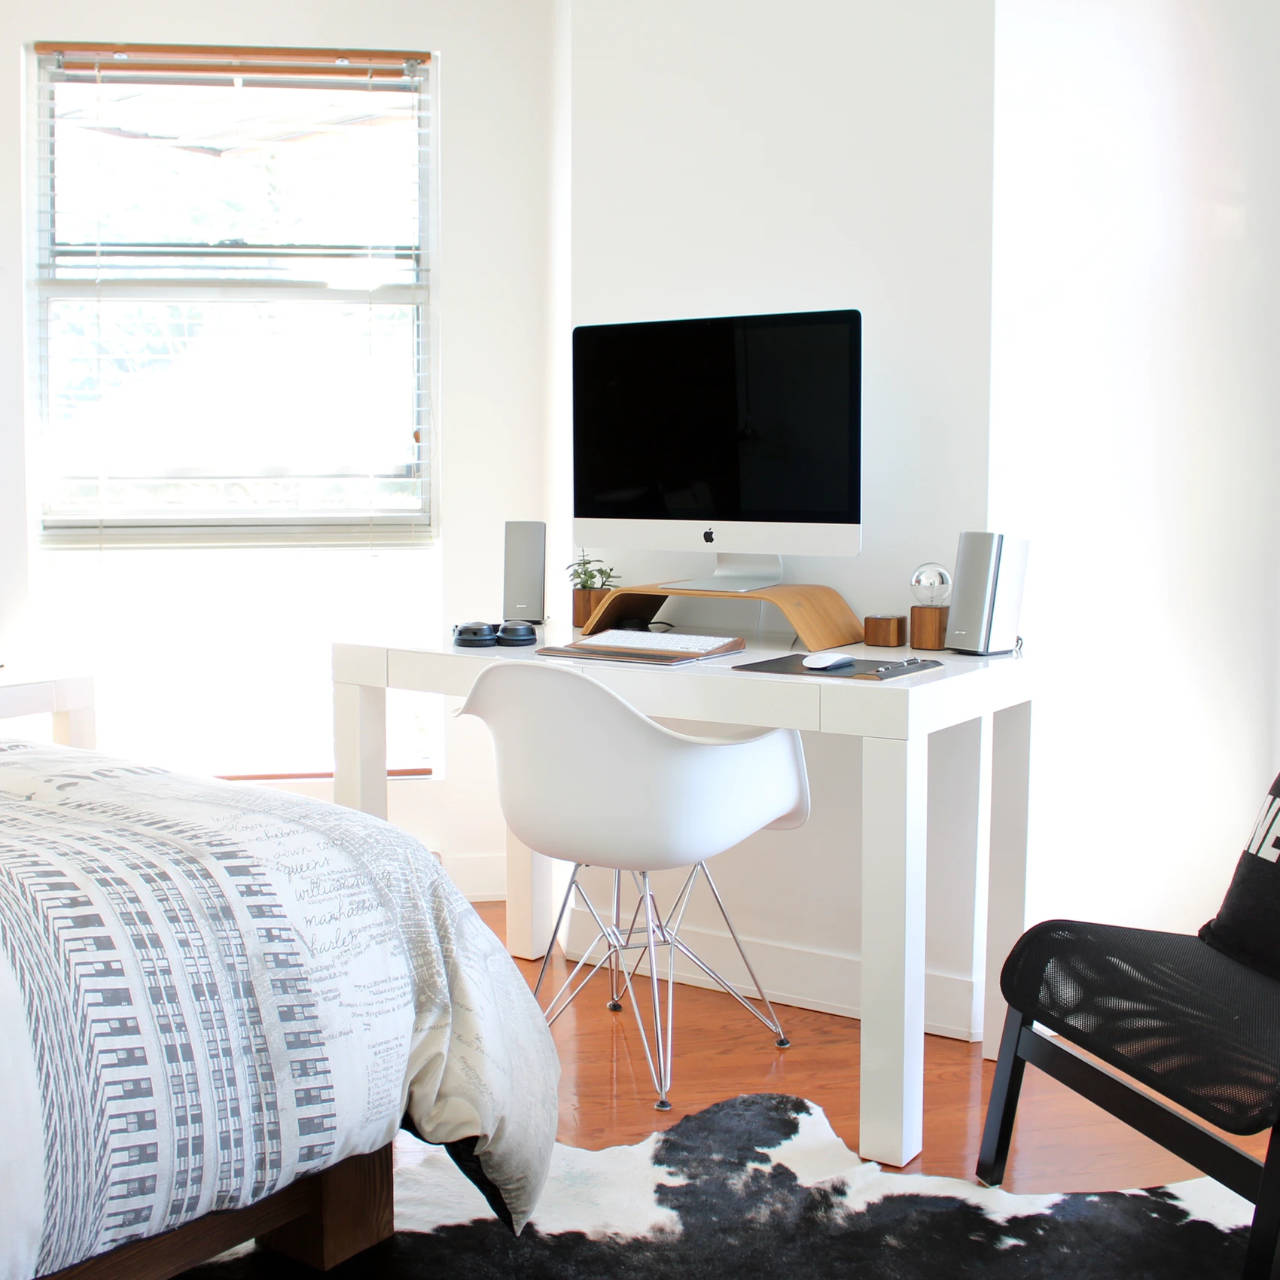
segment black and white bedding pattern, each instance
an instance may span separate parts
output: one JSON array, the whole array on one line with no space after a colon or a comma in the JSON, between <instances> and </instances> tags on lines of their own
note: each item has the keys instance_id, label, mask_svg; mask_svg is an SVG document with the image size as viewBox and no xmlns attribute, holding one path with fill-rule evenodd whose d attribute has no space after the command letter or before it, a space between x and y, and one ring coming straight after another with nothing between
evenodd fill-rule
<instances>
[{"instance_id":1,"label":"black and white bedding pattern","mask_svg":"<svg viewBox=\"0 0 1280 1280\"><path fill-rule=\"evenodd\" d=\"M301 1176L389 1142L406 1107L420 1134L434 1144L476 1137L475 1155L520 1229L537 1199L553 1148L559 1066L542 1015L503 948L418 841L366 814L269 790L196 779L68 748L0 741L0 1083L7 1118L0 1153L0 1279L46 1274L135 1238L158 1234L209 1212L245 1206Z\"/></svg>"}]
</instances>

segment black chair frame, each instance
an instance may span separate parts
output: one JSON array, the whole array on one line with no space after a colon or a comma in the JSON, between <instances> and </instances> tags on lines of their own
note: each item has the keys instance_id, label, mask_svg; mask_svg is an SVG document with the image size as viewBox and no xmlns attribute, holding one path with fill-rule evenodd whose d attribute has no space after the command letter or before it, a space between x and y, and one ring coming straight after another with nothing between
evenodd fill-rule
<instances>
[{"instance_id":1,"label":"black chair frame","mask_svg":"<svg viewBox=\"0 0 1280 1280\"><path fill-rule=\"evenodd\" d=\"M1275 1270L1280 1239L1280 1120L1272 1129L1265 1160L1260 1161L1207 1128L1127 1082L1122 1076L1098 1065L1035 1030L1033 1019L1011 1007L1005 1021L976 1171L980 1181L989 1186L999 1186L1004 1176L1025 1064L1030 1063L1256 1205L1241 1280L1271 1280Z\"/></svg>"}]
</instances>

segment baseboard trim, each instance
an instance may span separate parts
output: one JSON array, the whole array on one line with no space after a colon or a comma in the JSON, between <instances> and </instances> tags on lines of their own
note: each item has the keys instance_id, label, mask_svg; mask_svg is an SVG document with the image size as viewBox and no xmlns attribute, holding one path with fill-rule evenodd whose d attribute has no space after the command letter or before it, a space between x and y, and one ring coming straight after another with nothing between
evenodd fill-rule
<instances>
[{"instance_id":1,"label":"baseboard trim","mask_svg":"<svg viewBox=\"0 0 1280 1280\"><path fill-rule=\"evenodd\" d=\"M743 944L771 1002L854 1018L860 1017L861 963L856 955L744 937ZM982 1026L974 1026L975 982L969 977L931 970L926 971L925 1032L963 1041L982 1040ZM728 933L686 926L680 932L689 945L745 995L752 994L738 980L750 984ZM565 939L565 955L576 962L596 934L594 923L586 911L578 907L571 912ZM715 984L683 957L678 957L676 971L678 981L703 988L713 988ZM642 960L639 972L647 974L647 963Z\"/></svg>"},{"instance_id":2,"label":"baseboard trim","mask_svg":"<svg viewBox=\"0 0 1280 1280\"><path fill-rule=\"evenodd\" d=\"M442 861L446 871L465 898L472 902L505 900L506 894L506 858L503 853L449 856L444 854Z\"/></svg>"}]
</instances>

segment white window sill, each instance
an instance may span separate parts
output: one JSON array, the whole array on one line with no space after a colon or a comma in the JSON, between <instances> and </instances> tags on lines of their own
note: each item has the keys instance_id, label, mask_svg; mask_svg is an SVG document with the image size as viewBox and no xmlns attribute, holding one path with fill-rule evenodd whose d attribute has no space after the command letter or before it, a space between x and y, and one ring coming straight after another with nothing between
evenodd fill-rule
<instances>
[{"instance_id":1,"label":"white window sill","mask_svg":"<svg viewBox=\"0 0 1280 1280\"><path fill-rule=\"evenodd\" d=\"M52 548L262 546L289 545L327 547L358 546L400 547L425 545L433 541L433 531L427 518L388 516L355 516L347 518L313 519L232 519L206 522L140 521L111 520L96 522L60 520L45 520L41 540L43 546Z\"/></svg>"}]
</instances>

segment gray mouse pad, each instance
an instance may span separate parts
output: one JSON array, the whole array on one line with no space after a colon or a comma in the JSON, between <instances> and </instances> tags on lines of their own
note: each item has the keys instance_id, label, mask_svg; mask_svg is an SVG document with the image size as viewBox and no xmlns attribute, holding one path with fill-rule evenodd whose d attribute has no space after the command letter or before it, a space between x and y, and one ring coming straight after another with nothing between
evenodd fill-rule
<instances>
[{"instance_id":1,"label":"gray mouse pad","mask_svg":"<svg viewBox=\"0 0 1280 1280\"><path fill-rule=\"evenodd\" d=\"M872 660L855 660L850 664L826 670L811 669L803 665L804 654L789 654L782 657L735 666L734 670L827 677L843 677L882 681L942 667L943 663L930 659L922 659L898 661Z\"/></svg>"}]
</instances>

